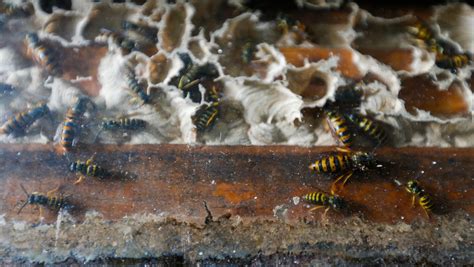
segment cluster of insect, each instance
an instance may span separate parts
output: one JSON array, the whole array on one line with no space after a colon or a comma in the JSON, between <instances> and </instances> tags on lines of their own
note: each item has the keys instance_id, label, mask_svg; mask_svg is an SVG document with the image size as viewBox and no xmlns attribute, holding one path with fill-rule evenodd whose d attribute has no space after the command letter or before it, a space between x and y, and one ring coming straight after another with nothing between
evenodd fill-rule
<instances>
[{"instance_id":1,"label":"cluster of insect","mask_svg":"<svg viewBox=\"0 0 474 267\"><path fill-rule=\"evenodd\" d=\"M303 196L303 200L316 206L310 210L315 210L325 207L324 217L329 209L333 208L340 211L347 208L347 202L342 198L336 194L345 188L343 187L356 172L364 172L368 170L383 166L376 158L375 150L379 147L387 144L391 141L386 130L386 126L372 118L359 114L355 109L348 109L345 105L351 97L357 103L357 97L361 96L360 88L361 82L351 89L342 91L342 94L336 94L336 101L328 103L323 109L329 126L333 135L343 147L337 147L337 151L324 156L309 165L310 170L322 174L338 174L330 189L330 193L323 191L318 191L309 193ZM413 195L413 205L415 205L415 198L418 198L418 202L429 218L433 203L430 197L422 188L416 180L411 180L406 183L405 187L406 191ZM364 145L360 145L364 140L369 142ZM394 180L397 185L400 185L400 181Z\"/></svg>"},{"instance_id":2,"label":"cluster of insect","mask_svg":"<svg viewBox=\"0 0 474 267\"><path fill-rule=\"evenodd\" d=\"M388 136L382 126L376 121L353 110L341 108L348 99L361 96L361 92L355 88L348 93L336 95L336 102L327 104L323 111L335 136L343 146L336 152L318 159L310 165L310 169L318 173L340 173L331 186L330 193L314 192L306 194L303 199L312 204L316 205L315 209L326 207L326 213L329 208L343 209L346 201L336 194L356 172L375 168L377 165L374 150L387 142ZM179 73L170 83L182 91L183 97L189 97L193 102L201 104L192 117L197 132L203 132L212 128L220 114L220 97L219 86L213 81L220 75L217 67L213 63L196 64L188 54L182 52L179 56L184 66ZM158 41L157 37L158 29L138 22L122 21L122 32L103 29L94 41L99 44L108 45L109 50L127 54L133 51L144 51L150 46L155 46ZM456 73L458 69L471 63L471 55L456 50L440 37L425 22L421 21L409 26L407 31L413 38L416 44L436 54L436 65ZM71 152L75 147L87 114L95 112L96 106L91 99L85 96L79 96L69 108L62 123L58 129L57 140L60 147L65 153ZM40 66L52 76L60 76L62 72L60 55L35 33L30 33L25 36L26 53ZM52 115L46 104L40 103L30 109L11 116L0 129L0 133L16 137L27 135L29 127L42 117ZM85 161L73 161L69 167L70 171L77 173L80 177L74 184L82 182L86 176L101 178L122 175L122 173L110 171L96 164L92 158ZM147 121L136 118L120 117L115 119L102 121L96 139L105 131L138 131L147 128ZM133 97L144 105L153 103L153 97L137 77L133 67L129 67L126 77L128 88ZM36 192L30 194L23 188L28 197L25 204L36 204L53 208L61 208L72 207L65 198L53 196L54 190L45 195ZM287 16L279 15L277 19L278 28L282 34L292 33L305 39L305 25ZM419 199L419 203L428 215L433 205L430 198L416 181L412 180L406 184L406 190ZM31 15L31 5L15 6L0 4L0 15L16 17ZM241 61L245 64L251 63L255 56L256 46L250 41L245 41L241 48ZM354 150L356 135L364 136L372 142L373 151L369 152ZM0 83L0 96L5 97L15 94L15 88L8 84Z\"/></svg>"},{"instance_id":3,"label":"cluster of insect","mask_svg":"<svg viewBox=\"0 0 474 267\"><path fill-rule=\"evenodd\" d=\"M452 73L456 74L460 68L462 68L468 65L472 62L472 55L467 52L461 51L451 43L445 39L439 36L427 22L418 19L414 24L408 27L408 32L411 34L413 42L418 46L427 50L435 54L435 64L439 67L445 69L449 69Z\"/></svg>"},{"instance_id":4,"label":"cluster of insect","mask_svg":"<svg viewBox=\"0 0 474 267\"><path fill-rule=\"evenodd\" d=\"M184 66L178 75L170 83L182 91L184 97L189 97L194 102L201 104L192 117L192 121L199 134L212 128L219 114L219 102L220 98L217 84L213 81L218 75L218 70L214 65L209 63L201 65L195 64L188 54L179 54ZM78 96L68 109L54 139L61 152L66 156L69 162L68 169L79 177L73 184L80 184L87 176L99 179L118 178L128 178L132 177L129 173L120 171L113 171L103 167L94 162L94 157L84 161L79 160L71 161L68 156L76 149L82 128L86 125L97 109L95 103L88 96ZM107 45L112 52L118 51L122 54L126 54L146 48L150 44L155 45L157 41L157 29L128 21L122 21L122 32L116 32L103 29L95 39L95 43ZM51 76L62 76L61 65L59 52L53 49L48 42L44 42L36 33L28 33L24 39L27 55ZM0 133L16 138L28 135L30 127L43 117L49 117L53 120L52 113L46 103L39 103L29 109L9 117L0 129ZM125 116L104 120L98 124L99 129L94 140L95 142L104 131L129 133L142 130L148 127L148 121L136 118L130 118L134 114L129 114ZM74 207L66 197L57 194L58 188L50 191L46 194L35 192L29 194L23 186L21 187L28 197L18 212L19 214L27 204L39 205L42 212L41 206L53 209L70 209ZM151 96L135 74L133 67L128 66L126 76L127 85L132 96L131 101L138 101L141 105L152 104L153 100ZM15 95L16 91L15 87L9 84L0 83L0 96L7 97ZM4 15L17 17L26 13L19 9L1 7ZM203 83L210 89L205 89Z\"/></svg>"}]
</instances>

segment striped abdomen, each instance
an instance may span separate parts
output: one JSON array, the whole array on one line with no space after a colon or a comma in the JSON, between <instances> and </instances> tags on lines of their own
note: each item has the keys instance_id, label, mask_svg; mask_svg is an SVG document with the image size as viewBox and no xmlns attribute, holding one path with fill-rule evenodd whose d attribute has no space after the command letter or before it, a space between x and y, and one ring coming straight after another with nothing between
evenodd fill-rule
<instances>
[{"instance_id":1,"label":"striped abdomen","mask_svg":"<svg viewBox=\"0 0 474 267\"><path fill-rule=\"evenodd\" d=\"M106 176L107 172L102 168L95 164L90 164L86 162L77 161L70 164L70 171L79 173L83 175L102 178Z\"/></svg>"},{"instance_id":2,"label":"striped abdomen","mask_svg":"<svg viewBox=\"0 0 474 267\"><path fill-rule=\"evenodd\" d=\"M68 207L69 205L64 198L58 197L50 197L36 193L32 193L28 198L28 203L34 205L40 205L54 209L59 209L64 207Z\"/></svg>"},{"instance_id":3,"label":"striped abdomen","mask_svg":"<svg viewBox=\"0 0 474 267\"><path fill-rule=\"evenodd\" d=\"M207 129L212 126L216 119L219 112L219 107L218 109L219 104L218 102L214 102L209 105L208 104L204 104L196 113L192 118L193 122L195 125L198 131L203 131Z\"/></svg>"},{"instance_id":4,"label":"striped abdomen","mask_svg":"<svg viewBox=\"0 0 474 267\"><path fill-rule=\"evenodd\" d=\"M30 33L26 35L27 49L27 53L39 64L47 69L47 71L53 74L57 74L61 72L58 66L59 62L55 56L54 51L48 48L41 43L37 34L35 33Z\"/></svg>"},{"instance_id":5,"label":"striped abdomen","mask_svg":"<svg viewBox=\"0 0 474 267\"><path fill-rule=\"evenodd\" d=\"M5 134L24 135L29 127L37 120L42 117L50 111L46 104L44 104L30 110L31 111L22 112L11 118L5 123L1 129L1 132Z\"/></svg>"},{"instance_id":6,"label":"striped abdomen","mask_svg":"<svg viewBox=\"0 0 474 267\"><path fill-rule=\"evenodd\" d=\"M328 111L327 114L329 120L335 133L344 146L349 147L353 146L352 145L352 134L350 130L349 126L346 120L342 115L332 111Z\"/></svg>"},{"instance_id":7,"label":"striped abdomen","mask_svg":"<svg viewBox=\"0 0 474 267\"><path fill-rule=\"evenodd\" d=\"M129 74L128 77L128 84L130 89L145 103L149 103L150 101L150 96L146 93L144 88L140 85L138 81L133 75L134 74Z\"/></svg>"},{"instance_id":8,"label":"striped abdomen","mask_svg":"<svg viewBox=\"0 0 474 267\"><path fill-rule=\"evenodd\" d=\"M429 42L434 36L432 31L427 26L420 22L415 23L412 27L408 27L408 30L415 38L423 40L426 42Z\"/></svg>"},{"instance_id":9,"label":"striped abdomen","mask_svg":"<svg viewBox=\"0 0 474 267\"><path fill-rule=\"evenodd\" d=\"M74 139L76 138L77 128L78 130L78 124L73 120L67 117L63 124L63 128L61 133L61 137L60 144L66 151L68 151L72 148Z\"/></svg>"},{"instance_id":10,"label":"striped abdomen","mask_svg":"<svg viewBox=\"0 0 474 267\"><path fill-rule=\"evenodd\" d=\"M346 154L337 154L333 155L330 155L322 158L309 166L310 168L311 169L317 172L325 173L329 173L340 172L348 169L352 167L352 164L350 159L348 155Z\"/></svg>"},{"instance_id":11,"label":"striped abdomen","mask_svg":"<svg viewBox=\"0 0 474 267\"><path fill-rule=\"evenodd\" d=\"M440 58L436 60L436 65L441 68L454 70L458 68L461 68L469 64L470 60L470 57L466 54L458 54L460 55L455 55L451 56L445 55L441 56Z\"/></svg>"},{"instance_id":12,"label":"striped abdomen","mask_svg":"<svg viewBox=\"0 0 474 267\"><path fill-rule=\"evenodd\" d=\"M354 114L349 114L348 113L347 118L353 123L363 132L371 139L379 145L385 143L387 139L387 135L383 128L376 122L366 117L361 116Z\"/></svg>"},{"instance_id":13,"label":"striped abdomen","mask_svg":"<svg viewBox=\"0 0 474 267\"><path fill-rule=\"evenodd\" d=\"M303 200L311 204L320 205L328 205L330 196L327 195L327 194L320 192L311 192L313 193L309 193L303 196Z\"/></svg>"},{"instance_id":14,"label":"striped abdomen","mask_svg":"<svg viewBox=\"0 0 474 267\"><path fill-rule=\"evenodd\" d=\"M431 198L425 193L420 193L422 194L418 194L419 202L420 206L427 211L431 211L433 204Z\"/></svg>"},{"instance_id":15,"label":"striped abdomen","mask_svg":"<svg viewBox=\"0 0 474 267\"><path fill-rule=\"evenodd\" d=\"M145 128L147 123L146 121L139 119L135 119L123 118L119 120L112 120L103 122L103 124L102 125L104 129L109 130L121 129L124 130L137 130Z\"/></svg>"}]
</instances>

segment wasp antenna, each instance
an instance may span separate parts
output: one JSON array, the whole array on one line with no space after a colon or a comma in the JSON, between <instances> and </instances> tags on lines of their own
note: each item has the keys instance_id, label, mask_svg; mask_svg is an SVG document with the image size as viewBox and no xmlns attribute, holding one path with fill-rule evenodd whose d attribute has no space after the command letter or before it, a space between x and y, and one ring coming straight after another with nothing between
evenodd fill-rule
<instances>
[{"instance_id":1,"label":"wasp antenna","mask_svg":"<svg viewBox=\"0 0 474 267\"><path fill-rule=\"evenodd\" d=\"M23 208L28 204L28 200L26 200L23 205L22 205L17 213L18 214L20 214Z\"/></svg>"},{"instance_id":2,"label":"wasp antenna","mask_svg":"<svg viewBox=\"0 0 474 267\"><path fill-rule=\"evenodd\" d=\"M30 196L27 191L21 183L20 186L24 192L27 196L28 198Z\"/></svg>"},{"instance_id":3,"label":"wasp antenna","mask_svg":"<svg viewBox=\"0 0 474 267\"><path fill-rule=\"evenodd\" d=\"M403 185L402 184L399 180L395 179L393 179L394 183L398 185L399 186Z\"/></svg>"}]
</instances>

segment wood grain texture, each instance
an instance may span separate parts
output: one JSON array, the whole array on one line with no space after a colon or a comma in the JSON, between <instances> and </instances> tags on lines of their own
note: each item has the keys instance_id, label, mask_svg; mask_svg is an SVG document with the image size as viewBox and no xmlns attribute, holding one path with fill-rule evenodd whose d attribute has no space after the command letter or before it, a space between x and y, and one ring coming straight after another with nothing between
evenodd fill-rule
<instances>
[{"instance_id":1,"label":"wood grain texture","mask_svg":"<svg viewBox=\"0 0 474 267\"><path fill-rule=\"evenodd\" d=\"M170 145L100 146L82 147L78 154L70 154L66 157L57 154L51 145L0 145L0 194L3 200L0 204L0 214L6 213L6 218L33 221L38 220L38 211L32 207L26 208L17 216L19 206L26 197L20 188L21 183L30 191L46 192L59 185L62 194L71 195L70 199L77 207L72 214L80 220L86 211L94 210L102 213L105 219L116 220L128 215L145 213L162 214L192 222L203 221L206 214L203 204L205 200L215 217L227 213L247 219L278 217L286 221L320 220L322 211L311 213L308 207L296 198L319 188L328 192L334 177L312 173L307 166L312 162L335 149L330 147L316 147L310 148L286 146L202 146ZM332 219L342 220L354 216L359 216L370 221L383 223L410 222L417 218L427 219L420 206L411 207L411 195L395 183L394 179L403 183L416 177L433 198L435 206L433 219L441 215L463 210L472 216L474 212L474 183L471 172L474 168L473 149L409 148L384 148L377 151L377 158L383 167L364 173L358 172L338 194L349 202L349 209L341 213L330 211L327 215ZM78 176L68 171L68 160L85 160L95 153L95 163L114 171L128 171L137 176L134 180L103 179L88 178L80 185L72 185ZM46 220L53 221L56 215L54 211L45 212Z\"/></svg>"}]
</instances>

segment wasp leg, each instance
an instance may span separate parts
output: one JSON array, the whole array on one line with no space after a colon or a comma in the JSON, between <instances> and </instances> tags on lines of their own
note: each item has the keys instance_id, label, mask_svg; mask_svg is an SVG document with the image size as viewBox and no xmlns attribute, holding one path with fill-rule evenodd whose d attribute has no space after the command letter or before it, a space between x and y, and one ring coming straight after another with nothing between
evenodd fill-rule
<instances>
[{"instance_id":1,"label":"wasp leg","mask_svg":"<svg viewBox=\"0 0 474 267\"><path fill-rule=\"evenodd\" d=\"M180 89L184 90L188 90L189 89L200 82L200 79L195 79L197 80L194 80L185 85Z\"/></svg>"},{"instance_id":2,"label":"wasp leg","mask_svg":"<svg viewBox=\"0 0 474 267\"><path fill-rule=\"evenodd\" d=\"M423 208L424 211L428 219L431 219L431 217L429 213L426 209Z\"/></svg>"},{"instance_id":3,"label":"wasp leg","mask_svg":"<svg viewBox=\"0 0 474 267\"><path fill-rule=\"evenodd\" d=\"M39 215L40 221L42 221L44 217L43 214L43 209L40 205L39 210Z\"/></svg>"},{"instance_id":4,"label":"wasp leg","mask_svg":"<svg viewBox=\"0 0 474 267\"><path fill-rule=\"evenodd\" d=\"M85 176L84 175L80 175L80 176L74 183L74 185L76 185L82 182L85 178Z\"/></svg>"},{"instance_id":5,"label":"wasp leg","mask_svg":"<svg viewBox=\"0 0 474 267\"><path fill-rule=\"evenodd\" d=\"M355 172L351 171L344 180L342 184L342 186L344 186L348 180L353 174Z\"/></svg>"},{"instance_id":6,"label":"wasp leg","mask_svg":"<svg viewBox=\"0 0 474 267\"><path fill-rule=\"evenodd\" d=\"M415 207L415 196L413 196L412 199L412 207Z\"/></svg>"},{"instance_id":7,"label":"wasp leg","mask_svg":"<svg viewBox=\"0 0 474 267\"><path fill-rule=\"evenodd\" d=\"M332 184L331 188L331 192L335 192L336 186L336 185L341 179L345 178L342 184L341 189L343 188L345 184L348 180L353 174L353 171L348 172L338 177Z\"/></svg>"},{"instance_id":8,"label":"wasp leg","mask_svg":"<svg viewBox=\"0 0 474 267\"><path fill-rule=\"evenodd\" d=\"M327 218L326 217L327 212L329 211L330 207L329 207L327 208L326 208L322 216L323 219Z\"/></svg>"},{"instance_id":9,"label":"wasp leg","mask_svg":"<svg viewBox=\"0 0 474 267\"><path fill-rule=\"evenodd\" d=\"M350 148L346 147L336 147L336 150L340 152L347 153L351 152Z\"/></svg>"},{"instance_id":10,"label":"wasp leg","mask_svg":"<svg viewBox=\"0 0 474 267\"><path fill-rule=\"evenodd\" d=\"M318 206L316 206L310 209L310 212L312 212L316 210L325 207L321 205Z\"/></svg>"},{"instance_id":11,"label":"wasp leg","mask_svg":"<svg viewBox=\"0 0 474 267\"><path fill-rule=\"evenodd\" d=\"M60 187L61 186L57 186L57 187L52 190L51 190L46 193L47 197L52 197L52 195L58 191Z\"/></svg>"}]
</instances>

